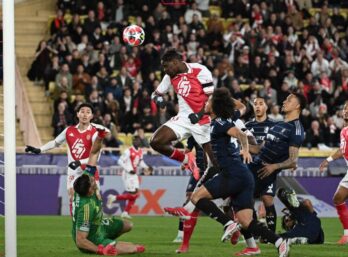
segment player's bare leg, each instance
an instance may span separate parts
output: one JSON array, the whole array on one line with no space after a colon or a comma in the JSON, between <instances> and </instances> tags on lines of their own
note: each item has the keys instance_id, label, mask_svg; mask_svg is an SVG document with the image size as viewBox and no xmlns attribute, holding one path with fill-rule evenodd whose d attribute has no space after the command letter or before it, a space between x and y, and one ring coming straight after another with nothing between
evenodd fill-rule
<instances>
[{"instance_id":1,"label":"player's bare leg","mask_svg":"<svg viewBox=\"0 0 348 257\"><path fill-rule=\"evenodd\" d=\"M261 199L265 207L266 213L266 221L268 228L274 232L276 231L276 223L277 217L276 210L274 204L274 197L270 195L263 195L262 194Z\"/></svg>"},{"instance_id":2,"label":"player's bare leg","mask_svg":"<svg viewBox=\"0 0 348 257\"><path fill-rule=\"evenodd\" d=\"M175 151L178 150L172 147L171 142L177 140L177 136L174 131L170 128L166 126L162 126L156 130L152 137L150 141L150 146L156 151L173 159L178 156L172 156ZM180 154L180 159L182 158L182 160L176 159L182 162L184 158Z\"/></svg>"},{"instance_id":3,"label":"player's bare leg","mask_svg":"<svg viewBox=\"0 0 348 257\"><path fill-rule=\"evenodd\" d=\"M153 136L150 141L150 146L156 151L170 158L178 161L188 165L188 169L190 169L197 181L199 178L199 170L195 162L195 158L191 152L186 154L182 151L172 146L170 142L177 140L177 136L174 131L170 128L164 125L156 130Z\"/></svg>"},{"instance_id":4,"label":"player's bare leg","mask_svg":"<svg viewBox=\"0 0 348 257\"><path fill-rule=\"evenodd\" d=\"M343 187L339 186L336 191L333 198L333 201L335 205L338 214L344 230L344 234L338 242L338 244L348 244L348 207L346 203L345 202L348 198L348 188Z\"/></svg>"},{"instance_id":5,"label":"player's bare leg","mask_svg":"<svg viewBox=\"0 0 348 257\"><path fill-rule=\"evenodd\" d=\"M139 245L128 242L117 242L116 245L117 255L126 254L128 254L141 253L145 251L145 247L143 245Z\"/></svg>"}]
</instances>

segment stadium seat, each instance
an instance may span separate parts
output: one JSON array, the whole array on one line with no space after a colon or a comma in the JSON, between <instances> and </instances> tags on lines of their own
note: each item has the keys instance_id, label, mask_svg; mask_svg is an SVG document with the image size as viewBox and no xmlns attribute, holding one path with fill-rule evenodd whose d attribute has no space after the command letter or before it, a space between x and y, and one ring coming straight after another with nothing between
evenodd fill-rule
<instances>
[{"instance_id":1,"label":"stadium seat","mask_svg":"<svg viewBox=\"0 0 348 257\"><path fill-rule=\"evenodd\" d=\"M222 11L220 6L210 6L209 9L210 13L212 14L210 15L217 14L220 18Z\"/></svg>"}]
</instances>

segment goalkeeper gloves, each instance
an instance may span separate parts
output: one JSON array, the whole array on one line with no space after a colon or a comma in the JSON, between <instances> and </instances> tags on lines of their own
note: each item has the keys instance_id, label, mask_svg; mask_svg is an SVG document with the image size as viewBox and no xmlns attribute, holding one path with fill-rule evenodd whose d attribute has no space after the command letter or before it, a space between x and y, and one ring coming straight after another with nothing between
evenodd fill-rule
<instances>
[{"instance_id":1,"label":"goalkeeper gloves","mask_svg":"<svg viewBox=\"0 0 348 257\"><path fill-rule=\"evenodd\" d=\"M153 99L159 108L160 107L161 109L165 108L167 103L166 102L162 96L160 96L156 95Z\"/></svg>"},{"instance_id":2,"label":"goalkeeper gloves","mask_svg":"<svg viewBox=\"0 0 348 257\"><path fill-rule=\"evenodd\" d=\"M99 246L98 244L98 248L97 253L98 255L111 256L115 256L117 255L117 251L115 246L110 244L106 246L104 246L100 244Z\"/></svg>"},{"instance_id":3,"label":"goalkeeper gloves","mask_svg":"<svg viewBox=\"0 0 348 257\"><path fill-rule=\"evenodd\" d=\"M75 170L81 165L81 162L79 160L75 160L77 161L70 162L68 166L72 169Z\"/></svg>"},{"instance_id":4,"label":"goalkeeper gloves","mask_svg":"<svg viewBox=\"0 0 348 257\"><path fill-rule=\"evenodd\" d=\"M39 154L41 153L41 149L40 148L36 148L32 146L27 145L25 149L25 152L28 152L26 153L30 152L35 154Z\"/></svg>"},{"instance_id":5,"label":"goalkeeper gloves","mask_svg":"<svg viewBox=\"0 0 348 257\"><path fill-rule=\"evenodd\" d=\"M96 170L97 172L97 168L96 166L86 165L86 167L84 171L84 175L85 174L92 176L95 176Z\"/></svg>"}]
</instances>

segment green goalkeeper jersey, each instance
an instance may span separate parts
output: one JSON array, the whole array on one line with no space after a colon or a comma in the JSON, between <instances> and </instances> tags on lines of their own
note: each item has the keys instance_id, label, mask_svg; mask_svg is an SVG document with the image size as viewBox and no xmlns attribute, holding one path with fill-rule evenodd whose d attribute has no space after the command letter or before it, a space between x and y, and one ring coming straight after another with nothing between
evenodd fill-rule
<instances>
[{"instance_id":1,"label":"green goalkeeper jersey","mask_svg":"<svg viewBox=\"0 0 348 257\"><path fill-rule=\"evenodd\" d=\"M75 242L76 242L76 231L88 232L88 236L87 239L97 245L99 244L106 243L104 237L102 227L103 214L102 213L102 201L97 198L96 194L89 196L85 197L81 197L75 192L73 203L73 222L72 235Z\"/></svg>"}]
</instances>

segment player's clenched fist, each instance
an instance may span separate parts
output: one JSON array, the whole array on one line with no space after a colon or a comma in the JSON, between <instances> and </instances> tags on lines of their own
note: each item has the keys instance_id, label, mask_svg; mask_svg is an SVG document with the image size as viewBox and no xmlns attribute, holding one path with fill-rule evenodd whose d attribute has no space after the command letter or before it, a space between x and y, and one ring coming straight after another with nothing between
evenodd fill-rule
<instances>
[{"instance_id":1,"label":"player's clenched fist","mask_svg":"<svg viewBox=\"0 0 348 257\"><path fill-rule=\"evenodd\" d=\"M114 245L110 245L110 244L106 246L100 245L98 245L98 247L97 254L100 255L111 256L115 256L117 255L117 251Z\"/></svg>"},{"instance_id":2,"label":"player's clenched fist","mask_svg":"<svg viewBox=\"0 0 348 257\"><path fill-rule=\"evenodd\" d=\"M30 152L36 154L40 154L41 152L40 148L36 148L32 146L27 145L25 149L25 152L28 152L26 153Z\"/></svg>"}]
</instances>

